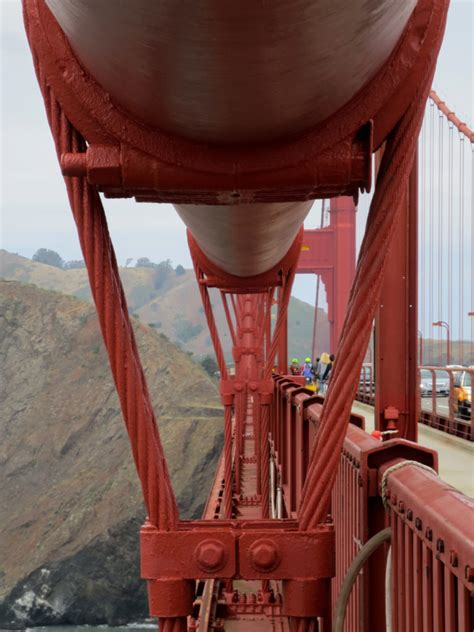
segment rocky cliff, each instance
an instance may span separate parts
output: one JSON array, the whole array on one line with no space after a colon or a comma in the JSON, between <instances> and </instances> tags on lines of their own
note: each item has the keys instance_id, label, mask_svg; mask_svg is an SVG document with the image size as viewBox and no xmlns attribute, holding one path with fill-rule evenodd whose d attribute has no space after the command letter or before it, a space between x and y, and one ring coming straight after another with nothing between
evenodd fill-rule
<instances>
[{"instance_id":1,"label":"rocky cliff","mask_svg":"<svg viewBox=\"0 0 474 632\"><path fill-rule=\"evenodd\" d=\"M141 493L97 321L92 306L72 297L14 282L0 281L0 406L0 465L2 476L0 491L0 628L31 625L126 622L146 615L145 589L138 577L138 529L144 515ZM193 362L162 335L137 323L136 334L182 516L199 516L209 488L222 441L222 416L215 384Z\"/></svg>"}]
</instances>

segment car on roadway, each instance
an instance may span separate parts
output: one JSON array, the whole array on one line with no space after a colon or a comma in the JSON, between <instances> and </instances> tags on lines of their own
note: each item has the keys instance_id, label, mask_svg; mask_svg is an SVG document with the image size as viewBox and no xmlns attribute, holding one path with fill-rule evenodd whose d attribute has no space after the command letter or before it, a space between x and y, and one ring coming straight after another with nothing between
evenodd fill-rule
<instances>
[{"instance_id":1,"label":"car on roadway","mask_svg":"<svg viewBox=\"0 0 474 632\"><path fill-rule=\"evenodd\" d=\"M431 371L424 369L420 370L420 382L419 389L421 397L431 397L433 393L433 379ZM436 371L435 373L435 385L436 397L445 397L449 396L449 379L440 377Z\"/></svg>"},{"instance_id":2,"label":"car on roadway","mask_svg":"<svg viewBox=\"0 0 474 632\"><path fill-rule=\"evenodd\" d=\"M468 420L471 418L472 400L472 376L470 372L466 370L462 370L454 372L454 410L460 417ZM474 367L468 367L471 369Z\"/></svg>"}]
</instances>

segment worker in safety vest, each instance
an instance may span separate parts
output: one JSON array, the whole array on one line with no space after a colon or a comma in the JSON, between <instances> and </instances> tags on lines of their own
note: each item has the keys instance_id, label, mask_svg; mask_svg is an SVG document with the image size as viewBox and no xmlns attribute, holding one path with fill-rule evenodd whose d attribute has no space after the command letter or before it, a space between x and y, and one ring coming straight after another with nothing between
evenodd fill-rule
<instances>
[{"instance_id":1,"label":"worker in safety vest","mask_svg":"<svg viewBox=\"0 0 474 632\"><path fill-rule=\"evenodd\" d=\"M303 366L302 374L305 378L305 382L308 384L312 384L313 378L312 367L311 358L307 357Z\"/></svg>"},{"instance_id":2,"label":"worker in safety vest","mask_svg":"<svg viewBox=\"0 0 474 632\"><path fill-rule=\"evenodd\" d=\"M301 375L301 367L300 367L298 358L293 358L291 364L289 368L289 371L291 375Z\"/></svg>"}]
</instances>

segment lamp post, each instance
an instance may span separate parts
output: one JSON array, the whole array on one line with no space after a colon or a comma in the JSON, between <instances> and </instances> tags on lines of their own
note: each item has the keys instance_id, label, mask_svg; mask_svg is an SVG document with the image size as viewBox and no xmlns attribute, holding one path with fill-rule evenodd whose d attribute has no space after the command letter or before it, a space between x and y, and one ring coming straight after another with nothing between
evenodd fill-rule
<instances>
[{"instance_id":1,"label":"lamp post","mask_svg":"<svg viewBox=\"0 0 474 632\"><path fill-rule=\"evenodd\" d=\"M423 364L423 336L422 331L418 329L419 343L419 365L422 366Z\"/></svg>"},{"instance_id":2,"label":"lamp post","mask_svg":"<svg viewBox=\"0 0 474 632\"><path fill-rule=\"evenodd\" d=\"M446 364L449 365L451 364L451 354L450 335L450 331L449 324L445 321L440 321L434 322L432 324L437 327L443 327L446 329L447 335L447 360Z\"/></svg>"}]
</instances>

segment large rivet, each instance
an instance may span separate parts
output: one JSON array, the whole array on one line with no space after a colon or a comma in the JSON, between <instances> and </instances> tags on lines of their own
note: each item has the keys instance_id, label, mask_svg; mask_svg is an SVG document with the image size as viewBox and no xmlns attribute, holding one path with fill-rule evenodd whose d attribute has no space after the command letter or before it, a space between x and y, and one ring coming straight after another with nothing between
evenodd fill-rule
<instances>
[{"instance_id":1,"label":"large rivet","mask_svg":"<svg viewBox=\"0 0 474 632\"><path fill-rule=\"evenodd\" d=\"M213 539L205 539L197 547L194 554L195 560L200 569L207 573L215 572L223 568L227 560L227 554L221 542Z\"/></svg>"},{"instance_id":2,"label":"large rivet","mask_svg":"<svg viewBox=\"0 0 474 632\"><path fill-rule=\"evenodd\" d=\"M276 569L279 565L281 561L281 553L277 543L270 539L259 539L250 546L249 551L250 562L254 569L260 572L270 572Z\"/></svg>"}]
</instances>

